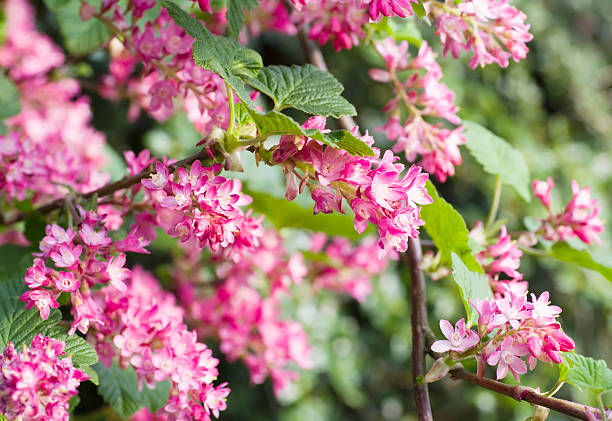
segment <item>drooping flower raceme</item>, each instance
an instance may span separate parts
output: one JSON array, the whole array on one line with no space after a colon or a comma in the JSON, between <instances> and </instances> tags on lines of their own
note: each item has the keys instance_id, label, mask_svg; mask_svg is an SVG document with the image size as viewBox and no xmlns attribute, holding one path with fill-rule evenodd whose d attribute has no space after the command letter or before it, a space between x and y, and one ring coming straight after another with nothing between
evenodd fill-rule
<instances>
[{"instance_id":1,"label":"drooping flower raceme","mask_svg":"<svg viewBox=\"0 0 612 421\"><path fill-rule=\"evenodd\" d=\"M571 184L573 196L562 213L554 214L552 210L550 193L555 184L550 176L547 181L534 180L532 186L534 194L542 203L546 207L549 214L548 218L541 221L541 226L536 233L541 235L549 241L564 241L576 237L587 244L595 243L600 244L599 234L603 232L603 222L600 217L601 210L596 199L591 198L591 189L587 187L580 188L575 179Z\"/></svg>"},{"instance_id":2,"label":"drooping flower raceme","mask_svg":"<svg viewBox=\"0 0 612 421\"><path fill-rule=\"evenodd\" d=\"M563 359L561 352L574 350L574 341L561 330L561 325L555 320L562 311L559 307L550 305L548 291L543 292L539 297L531 293L531 302L525 294L514 294L512 290L507 290L503 298L480 300L470 303L478 311L478 333L466 329L461 318L454 330L448 321L441 320L441 329L448 340L435 342L431 349L440 352L450 350L460 353L459 360L474 355L478 361L478 375L483 376L485 364L497 366L497 379L504 378L509 372L520 382L519 376L526 373L528 368L533 371L538 360L551 364L555 363L560 364Z\"/></svg>"},{"instance_id":3,"label":"drooping flower raceme","mask_svg":"<svg viewBox=\"0 0 612 421\"><path fill-rule=\"evenodd\" d=\"M207 246L214 251L224 248L237 260L243 250L257 245L258 239L262 232L261 218L255 218L241 208L251 203L251 198L241 192L240 180L228 179L217 174L221 169L221 164L216 164L210 167L203 167L200 161L195 161L188 172L182 167L177 170L176 176L170 173L166 165L160 162L156 163L156 172L142 182L150 197L155 213L157 223L165 229L168 234L185 242L192 238L196 239L199 248Z\"/></svg>"},{"instance_id":4,"label":"drooping flower raceme","mask_svg":"<svg viewBox=\"0 0 612 421\"><path fill-rule=\"evenodd\" d=\"M462 50L472 50L473 55L468 64L473 68L495 63L502 67L508 67L510 57L516 62L526 57L528 50L527 44L533 37L529 32L529 24L525 23L526 15L509 4L508 0L466 0L456 4L453 0L446 0L442 2L432 0L425 3L426 8L436 23L436 34L439 35L444 48L444 55L451 54L457 58Z\"/></svg>"},{"instance_id":5,"label":"drooping flower raceme","mask_svg":"<svg viewBox=\"0 0 612 421\"><path fill-rule=\"evenodd\" d=\"M30 346L17 351L11 341L0 356L0 413L10 420L27 421L68 421L69 417L68 408L70 399L78 393L77 388L81 382L88 380L88 376L82 371L74 367L70 356L60 359L65 353L65 342L38 334L34 337Z\"/></svg>"},{"instance_id":6,"label":"drooping flower raceme","mask_svg":"<svg viewBox=\"0 0 612 421\"><path fill-rule=\"evenodd\" d=\"M108 181L108 176L101 171L107 161L104 154L105 137L89 124L92 116L87 97L80 96L80 86L76 80L55 75L51 78L47 73L64 64L64 56L59 48L52 43L51 39L37 31L34 25L34 10L26 0L8 0L5 5L7 39L0 46L0 64L15 84L19 93L21 110L18 114L2 121L7 128L7 134L0 136L0 196L9 200L16 199L20 201L29 198L33 204L45 203L69 193L71 188L81 192L93 190Z\"/></svg>"},{"instance_id":7,"label":"drooping flower raceme","mask_svg":"<svg viewBox=\"0 0 612 421\"><path fill-rule=\"evenodd\" d=\"M212 356L212 351L198 341L195 333L188 330L184 322L184 310L176 305L174 296L162 290L157 280L151 274L136 266L127 279L125 292L107 286L93 293L94 300L100 303L100 323L88 332L88 340L95 344L101 362L109 367L116 357L121 367L132 366L138 375L140 387L153 387L159 382L168 379L171 385L169 399L164 408L168 420L210 420L212 415L216 417L226 408L226 398L230 391L225 384L213 385L218 376L218 360Z\"/></svg>"},{"instance_id":8,"label":"drooping flower raceme","mask_svg":"<svg viewBox=\"0 0 612 421\"><path fill-rule=\"evenodd\" d=\"M379 258L391 250L403 251L407 249L408 238L418 236L418 229L423 223L420 217L420 205L432 204L432 199L427 193L425 186L428 175L421 172L421 168L414 165L404 172L404 165L397 163L398 158L390 151L386 151L383 157L358 157L349 154L345 151L323 146L320 142L300 136L282 136L279 145L273 148L273 162L282 167L287 179L287 188L286 197L291 200L296 197L297 193L307 187L315 203L314 212L319 213L343 212L343 198L355 213L355 230L362 234L366 229L369 222L377 225L380 237L379 246ZM325 121L322 117L313 117L304 124L305 128L324 129ZM360 139L369 145L373 145L373 139L367 134Z\"/></svg>"},{"instance_id":9,"label":"drooping flower raceme","mask_svg":"<svg viewBox=\"0 0 612 421\"><path fill-rule=\"evenodd\" d=\"M393 152L404 152L407 160L413 162L421 155L421 164L426 171L436 176L441 181L445 181L447 177L454 175L454 166L461 164L462 160L458 146L465 142L461 120L456 114L458 109L454 104L455 94L440 82L443 73L435 58L434 53L427 43L423 42L416 57L409 61L408 44L405 40L398 44L390 37L376 44L376 48L386 64L386 69L370 69L370 76L377 81L392 84L395 96L386 105L383 111L390 113L389 121L379 129L384 131L389 139L397 142L393 147ZM403 82L399 76L399 72L409 70L414 72ZM440 119L458 127L447 128L439 121Z\"/></svg>"},{"instance_id":10,"label":"drooping flower raceme","mask_svg":"<svg viewBox=\"0 0 612 421\"><path fill-rule=\"evenodd\" d=\"M526 293L528 287L527 282L522 282L523 276L518 270L522 253L518 246L517 241L511 239L504 224L501 228L499 237L494 244L487 245L484 233L484 226L481 221L477 221L470 233L471 237L477 241L482 241L486 247L485 249L476 254L476 258L483 267L490 281L491 288L495 294L501 297L509 290L512 290L514 294L520 295Z\"/></svg>"}]
</instances>

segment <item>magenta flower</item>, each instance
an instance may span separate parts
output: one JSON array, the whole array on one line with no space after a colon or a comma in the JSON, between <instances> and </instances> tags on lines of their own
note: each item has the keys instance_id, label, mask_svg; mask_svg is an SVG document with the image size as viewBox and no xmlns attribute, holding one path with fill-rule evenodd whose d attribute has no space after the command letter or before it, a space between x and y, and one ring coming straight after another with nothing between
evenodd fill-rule
<instances>
[{"instance_id":1,"label":"magenta flower","mask_svg":"<svg viewBox=\"0 0 612 421\"><path fill-rule=\"evenodd\" d=\"M523 295L519 296L507 296L501 299L496 300L497 307L500 313L496 315L491 322L491 326L501 326L507 323L509 323L512 328L518 329L521 321L530 317L531 313L526 306L527 300L526 296Z\"/></svg>"},{"instance_id":2,"label":"magenta flower","mask_svg":"<svg viewBox=\"0 0 612 421\"><path fill-rule=\"evenodd\" d=\"M67 420L69 416L68 412L69 400L78 393L77 388L80 383L89 378L83 371L75 369L70 358L59 359L65 354L65 342L37 334L33 339L29 348L25 347L17 353L12 342L7 345L0 357L0 383L2 390L0 394L0 411L7 419L24 420L47 420L54 421Z\"/></svg>"},{"instance_id":3,"label":"magenta flower","mask_svg":"<svg viewBox=\"0 0 612 421\"><path fill-rule=\"evenodd\" d=\"M158 110L162 106L168 109L173 110L173 98L177 96L178 92L175 86L170 81L164 80L156 83L150 88L149 93L151 96L150 106L149 107L150 111L154 111Z\"/></svg>"},{"instance_id":4,"label":"magenta flower","mask_svg":"<svg viewBox=\"0 0 612 421\"><path fill-rule=\"evenodd\" d=\"M480 342L480 339L477 333L470 329L466 329L464 320L462 317L456 324L454 328L451 323L444 319L440 320L440 328L443 334L448 339L435 341L431 348L434 352L441 352L454 351L460 353L465 351L471 348Z\"/></svg>"},{"instance_id":5,"label":"magenta flower","mask_svg":"<svg viewBox=\"0 0 612 421\"><path fill-rule=\"evenodd\" d=\"M39 311L42 319L47 320L49 316L51 308L58 308L59 304L56 299L48 290L40 289L36 289L34 290L29 290L25 292L21 295L20 300L26 304L26 309L31 309L34 305Z\"/></svg>"},{"instance_id":6,"label":"magenta flower","mask_svg":"<svg viewBox=\"0 0 612 421\"><path fill-rule=\"evenodd\" d=\"M126 261L126 257L125 254L119 254L118 256L109 258L106 265L105 272L106 276L110 283L112 285L120 291L125 291L127 287L123 281L130 276L130 270L123 267Z\"/></svg>"},{"instance_id":7,"label":"magenta flower","mask_svg":"<svg viewBox=\"0 0 612 421\"><path fill-rule=\"evenodd\" d=\"M534 319L538 326L546 326L554 323L555 319L562 311L560 307L556 306L550 306L549 295L549 291L544 291L537 300L535 294L531 294L532 299L531 308L531 318Z\"/></svg>"},{"instance_id":8,"label":"magenta flower","mask_svg":"<svg viewBox=\"0 0 612 421\"><path fill-rule=\"evenodd\" d=\"M528 346L522 343L515 343L513 337L506 337L499 348L488 357L487 362L491 365L497 365L497 379L501 379L506 377L509 370L513 375L518 383L520 381L519 374L525 374L527 371L527 367L525 363L520 357L527 355L529 353Z\"/></svg>"},{"instance_id":9,"label":"magenta flower","mask_svg":"<svg viewBox=\"0 0 612 421\"><path fill-rule=\"evenodd\" d=\"M58 272L56 278L54 278L54 284L56 288L60 291L65 292L74 292L78 290L80 286L80 280L76 279L72 272Z\"/></svg>"},{"instance_id":10,"label":"magenta flower","mask_svg":"<svg viewBox=\"0 0 612 421\"><path fill-rule=\"evenodd\" d=\"M156 166L156 173L152 174L150 178L143 179L141 183L149 190L159 190L164 188L168 182L170 177L168 169L163 163L157 161Z\"/></svg>"},{"instance_id":11,"label":"magenta flower","mask_svg":"<svg viewBox=\"0 0 612 421\"><path fill-rule=\"evenodd\" d=\"M554 186L554 182L552 178L548 176L547 181L533 180L532 185L533 193L535 197L539 199L546 208L551 212L551 191Z\"/></svg>"}]
</instances>

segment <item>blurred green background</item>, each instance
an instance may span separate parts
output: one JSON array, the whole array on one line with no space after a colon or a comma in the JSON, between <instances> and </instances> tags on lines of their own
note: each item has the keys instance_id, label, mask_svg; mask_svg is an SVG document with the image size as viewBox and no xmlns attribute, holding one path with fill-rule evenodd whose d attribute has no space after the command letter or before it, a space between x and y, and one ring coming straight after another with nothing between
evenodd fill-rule
<instances>
[{"instance_id":1,"label":"blurred green background","mask_svg":"<svg viewBox=\"0 0 612 421\"><path fill-rule=\"evenodd\" d=\"M515 4L526 13L534 36L527 59L503 69L493 65L472 71L466 64L468 57L458 60L440 58L446 84L456 92L461 117L481 123L523 152L533 178L553 177L557 186L553 193L554 205L559 211L571 197L570 180L575 179L582 185L590 185L603 210L603 220L612 220L612 198L609 193L612 180L612 2L603 0L548 0L536 1L522 0ZM407 298L405 277L394 265L382 278L373 280L375 290L364 304L325 292L313 298L296 290L291 302L286 302L286 315L303 322L313 346L314 369L308 372L277 401L269 383L255 387L249 386L247 370L240 364L221 363L221 381L229 381L232 391L223 420L281 420L285 421L352 420L414 420L415 416L410 373L410 308ZM612 362L612 285L599 274L550 259L523 256L521 269L535 294L549 289L552 301L564 309L560 319L566 332L576 340L576 352ZM200 137L182 114L161 125L143 116L133 124L126 121L127 103L113 104L101 99L84 84L85 92L93 97L94 125L106 133L114 158L110 171L119 177L123 168L118 153L148 147L157 154L181 157L189 154ZM375 128L385 122L380 110L391 94L390 89L369 79L367 69L378 65L369 47L362 46L339 54L328 48L323 49L332 73L346 85L345 96L357 107L359 125L370 130L381 148L391 145ZM435 420L522 420L534 414L532 407L467 384L445 379L430 386ZM476 220L486 218L493 190L494 176L486 175L462 147L464 164L457 169L457 175L442 185L436 183L442 195L463 214L470 228ZM451 278L428 283L430 323L438 335L438 319L456 320L463 316L463 307ZM305 62L295 38L265 34L251 45L263 53L265 64L292 64ZM536 203L526 204L507 186L503 192L500 216L507 218L509 230L523 230L522 217L529 215L543 216L543 208ZM281 173L246 160L247 173L237 176L248 182L249 188L283 197L284 187ZM94 81L107 70L108 56L98 50L73 67L82 80ZM523 376L523 384L548 390L556 381L557 369L540 364L535 371ZM59 41L56 22L41 4L37 6L40 27ZM159 251L162 257L142 261L159 273L167 273L162 265L172 264L168 252ZM566 385L557 396L590 404L589 397ZM432 28L421 22L418 27L439 54L442 50ZM609 229L596 253L605 261L610 261L611 239ZM286 229L283 233L292 245L302 234ZM548 420L569 419L552 412ZM310 199L301 198L300 203L311 208ZM84 402L78 412L89 410Z\"/></svg>"}]
</instances>

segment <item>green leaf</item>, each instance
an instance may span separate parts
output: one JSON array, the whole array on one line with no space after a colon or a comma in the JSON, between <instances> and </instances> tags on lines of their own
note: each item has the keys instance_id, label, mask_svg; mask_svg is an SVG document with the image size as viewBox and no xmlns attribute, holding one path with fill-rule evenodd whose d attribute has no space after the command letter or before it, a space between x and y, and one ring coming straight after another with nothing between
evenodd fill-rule
<instances>
[{"instance_id":1,"label":"green leaf","mask_svg":"<svg viewBox=\"0 0 612 421\"><path fill-rule=\"evenodd\" d=\"M470 271L461 259L456 253L451 252L452 259L453 277L459 288L461 296L467 315L466 326L470 327L478 321L478 314L472 306L469 301L478 299L485 300L493 297L487 276L481 273Z\"/></svg>"},{"instance_id":2,"label":"green leaf","mask_svg":"<svg viewBox=\"0 0 612 421\"><path fill-rule=\"evenodd\" d=\"M7 77L0 72L0 133L5 133L6 129L2 121L7 118L18 114L21 110L19 93L14 83Z\"/></svg>"},{"instance_id":3,"label":"green leaf","mask_svg":"<svg viewBox=\"0 0 612 421\"><path fill-rule=\"evenodd\" d=\"M83 366L79 368L85 372L88 376L90 381L95 385L98 386L99 384L99 378L98 374L91 365L87 366Z\"/></svg>"},{"instance_id":4,"label":"green leaf","mask_svg":"<svg viewBox=\"0 0 612 421\"><path fill-rule=\"evenodd\" d=\"M358 239L362 236L356 232L354 228L353 218L349 216L335 213L329 214L321 214L313 215L312 209L308 209L301 206L296 203L272 196L266 193L249 190L248 187L244 191L253 198L253 203L249 206L256 212L261 213L266 215L266 219L272 222L277 229L288 227L306 229L316 232L323 232L330 236L341 236L353 239Z\"/></svg>"},{"instance_id":5,"label":"green leaf","mask_svg":"<svg viewBox=\"0 0 612 421\"><path fill-rule=\"evenodd\" d=\"M316 129L304 129L294 120L290 117L274 110L264 114L253 110L249 110L252 118L259 130L259 136L288 135L308 136L321 142L326 145L339 149L343 149L354 155L363 156L372 156L375 154L369 146L346 130L340 130L323 133Z\"/></svg>"},{"instance_id":6,"label":"green leaf","mask_svg":"<svg viewBox=\"0 0 612 421\"><path fill-rule=\"evenodd\" d=\"M220 36L214 36L198 21L170 0L160 0L177 25L181 26L191 36L196 40L193 49L193 57L196 64L201 67L216 73L226 81L243 103L252 108L254 107L250 98L249 93L245 87L243 79L255 78L263 66L261 56L255 51L244 47L234 40Z\"/></svg>"},{"instance_id":7,"label":"green leaf","mask_svg":"<svg viewBox=\"0 0 612 421\"><path fill-rule=\"evenodd\" d=\"M166 9L168 13L177 25L184 29L188 35L195 39L202 38L212 35L199 21L186 12L172 0L160 0L161 5Z\"/></svg>"},{"instance_id":8,"label":"green leaf","mask_svg":"<svg viewBox=\"0 0 612 421\"><path fill-rule=\"evenodd\" d=\"M10 244L0 246L0 283L15 275L20 275L21 270L25 271L25 270L30 264L31 253L28 247L24 247Z\"/></svg>"},{"instance_id":9,"label":"green leaf","mask_svg":"<svg viewBox=\"0 0 612 421\"><path fill-rule=\"evenodd\" d=\"M421 19L422 19L426 16L426 12L423 4L421 0L418 0L418 3L412 3L412 8L416 15Z\"/></svg>"},{"instance_id":10,"label":"green leaf","mask_svg":"<svg viewBox=\"0 0 612 421\"><path fill-rule=\"evenodd\" d=\"M564 353L564 363L560 367L560 380L568 383L582 390L586 390L595 395L599 395L606 392L612 391L612 370L610 370L604 360L595 360L592 358L573 353Z\"/></svg>"},{"instance_id":11,"label":"green leaf","mask_svg":"<svg viewBox=\"0 0 612 421\"><path fill-rule=\"evenodd\" d=\"M531 202L529 171L525 161L523 155L504 140L477 123L469 121L464 121L466 145L472 156L482 165L484 170L490 174L499 175L504 183L512 186L525 201Z\"/></svg>"},{"instance_id":12,"label":"green leaf","mask_svg":"<svg viewBox=\"0 0 612 421\"><path fill-rule=\"evenodd\" d=\"M576 264L584 268L596 271L603 275L607 280L612 281L612 268L596 261L587 250L578 250L571 247L567 242L557 242L552 247L550 251L551 252L551 256L561 261L572 263Z\"/></svg>"},{"instance_id":13,"label":"green leaf","mask_svg":"<svg viewBox=\"0 0 612 421\"><path fill-rule=\"evenodd\" d=\"M25 225L24 234L27 239L32 247L38 248L39 243L46 234L45 229L47 224L45 219L40 213L36 212L31 212L27 217L25 221Z\"/></svg>"},{"instance_id":14,"label":"green leaf","mask_svg":"<svg viewBox=\"0 0 612 421\"><path fill-rule=\"evenodd\" d=\"M341 94L344 88L336 78L329 72L320 70L309 64L302 66L293 65L289 67L280 65L276 66L268 66L262 69L257 78L249 80L249 84L273 99L276 110L280 111L289 107L298 109L312 115L331 116L338 118L343 115L356 115L356 110Z\"/></svg>"},{"instance_id":15,"label":"green leaf","mask_svg":"<svg viewBox=\"0 0 612 421\"><path fill-rule=\"evenodd\" d=\"M421 217L425 223L424 228L432 239L438 249L442 254L442 263L447 266L452 265L451 254L452 252L456 253L466 265L468 269L480 273L484 273L480 265L473 256L468 241L468 230L462 217L448 202L438 195L437 191L432 183L429 180L426 185L428 193L433 199L433 203L421 208Z\"/></svg>"},{"instance_id":16,"label":"green leaf","mask_svg":"<svg viewBox=\"0 0 612 421\"><path fill-rule=\"evenodd\" d=\"M61 312L56 309L52 309L47 320L43 320L35 308L27 310L19 298L26 289L23 278L26 266L20 271L16 271L11 277L0 282L0 349L4 348L8 342L13 342L17 349L24 345L29 346L33 338L39 333L66 342L66 356L71 356L75 367L82 367L96 363L98 359L96 351L82 338L77 335L67 335L67 329L58 324L61 319Z\"/></svg>"},{"instance_id":17,"label":"green leaf","mask_svg":"<svg viewBox=\"0 0 612 421\"><path fill-rule=\"evenodd\" d=\"M147 408L148 408L151 413L155 413L165 406L169 398L169 394L171 385L169 380L165 380L157 383L156 387L154 389L150 389L144 385L140 392L141 394L142 405Z\"/></svg>"},{"instance_id":18,"label":"green leaf","mask_svg":"<svg viewBox=\"0 0 612 421\"><path fill-rule=\"evenodd\" d=\"M83 55L95 49L103 44L110 37L110 32L104 23L94 18L84 21L80 18L79 13L81 2L78 0L44 0L46 6L55 13L59 28L66 50L70 53L76 55ZM98 0L91 4L98 9L101 2Z\"/></svg>"},{"instance_id":19,"label":"green leaf","mask_svg":"<svg viewBox=\"0 0 612 421\"><path fill-rule=\"evenodd\" d=\"M125 369L120 369L115 362L109 369L99 363L93 366L99 377L99 384L98 391L103 398L117 413L122 418L128 418L143 407L147 407L151 412L155 412L160 409L167 403L169 395L170 385L169 381L160 382L155 389L151 390L143 383L142 390L138 391L138 381L136 372L129 366Z\"/></svg>"},{"instance_id":20,"label":"green leaf","mask_svg":"<svg viewBox=\"0 0 612 421\"><path fill-rule=\"evenodd\" d=\"M229 35L233 38L237 38L241 31L244 24L244 14L243 9L250 10L257 6L257 0L227 0L227 13L226 13L228 24L228 29Z\"/></svg>"}]
</instances>

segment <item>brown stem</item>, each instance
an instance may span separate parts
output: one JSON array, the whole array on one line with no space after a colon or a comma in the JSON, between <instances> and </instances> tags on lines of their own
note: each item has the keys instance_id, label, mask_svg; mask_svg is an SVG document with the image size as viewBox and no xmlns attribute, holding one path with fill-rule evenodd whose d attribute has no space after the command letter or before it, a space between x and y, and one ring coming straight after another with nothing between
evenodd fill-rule
<instances>
[{"instance_id":1,"label":"brown stem","mask_svg":"<svg viewBox=\"0 0 612 421\"><path fill-rule=\"evenodd\" d=\"M74 195L74 199L86 199L95 196L102 197L107 196L115 192L132 186L138 183L143 179L149 176L153 171L153 166L150 165L138 174L131 176L125 176L120 180L108 184L90 192ZM179 167L189 165L199 159L208 159L209 157L205 147L197 153L173 164L167 166L170 172ZM54 210L59 209L65 204L67 198L63 197L55 200L34 210L33 212L44 214L48 213ZM23 220L27 217L27 214L19 213L9 219L0 221L0 225L10 225Z\"/></svg>"},{"instance_id":2,"label":"brown stem","mask_svg":"<svg viewBox=\"0 0 612 421\"><path fill-rule=\"evenodd\" d=\"M419 268L419 263L421 259L421 246L419 240L410 238L408 245L408 252L402 256L402 260L406 262L410 270L411 286L412 320L413 350L412 354L413 368L413 384L419 421L433 421L433 419L429 397L427 384L419 384L418 377L426 375L425 354L434 335L428 325L425 288L425 281L423 273ZM321 51L308 37L306 31L303 27L299 32L299 40L303 50L309 61L316 67L327 72L328 68ZM349 116L342 116L339 120L340 126L346 130L352 130L356 125L355 121Z\"/></svg>"},{"instance_id":3,"label":"brown stem","mask_svg":"<svg viewBox=\"0 0 612 421\"><path fill-rule=\"evenodd\" d=\"M462 368L450 370L451 379L460 379L495 392L511 397L520 401L526 401L532 404L542 406L578 419L588 420L584 406L577 403L556 398L544 396L531 389L525 388L521 388L521 386L511 386L501 382L486 378L479 379L477 375L473 374Z\"/></svg>"},{"instance_id":4,"label":"brown stem","mask_svg":"<svg viewBox=\"0 0 612 421\"><path fill-rule=\"evenodd\" d=\"M414 395L417 411L419 421L433 421L433 417L429 398L428 387L426 383L420 384L418 380L421 376L425 376L426 372L425 353L429 347L427 343L427 337L431 335L431 331L428 325L425 278L423 272L419 269L419 265L422 255L421 247L419 239L408 238L408 252L402 256L402 261L407 264L410 274L411 286L410 284L412 311L411 315L412 337L412 357L413 379Z\"/></svg>"}]
</instances>

